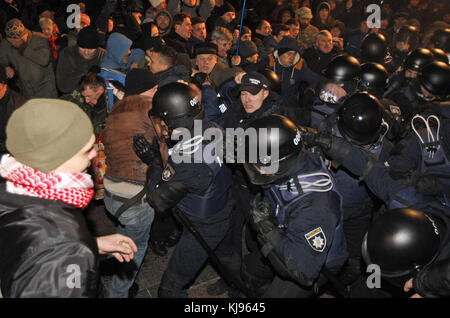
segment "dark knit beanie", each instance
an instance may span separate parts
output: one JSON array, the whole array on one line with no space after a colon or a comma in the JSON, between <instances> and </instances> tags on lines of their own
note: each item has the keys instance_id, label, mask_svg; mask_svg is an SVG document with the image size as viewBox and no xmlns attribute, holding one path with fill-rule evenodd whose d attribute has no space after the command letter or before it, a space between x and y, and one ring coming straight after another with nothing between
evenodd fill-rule
<instances>
[{"instance_id":1,"label":"dark knit beanie","mask_svg":"<svg viewBox=\"0 0 450 318\"><path fill-rule=\"evenodd\" d=\"M288 48L279 48L278 51L278 56L280 56L289 51L294 51L294 49Z\"/></svg>"},{"instance_id":2,"label":"dark knit beanie","mask_svg":"<svg viewBox=\"0 0 450 318\"><path fill-rule=\"evenodd\" d=\"M216 44L214 43L208 42L204 42L206 43L199 43L194 46L194 55L196 56L200 54L213 54L217 55L218 53L218 48Z\"/></svg>"},{"instance_id":3,"label":"dark knit beanie","mask_svg":"<svg viewBox=\"0 0 450 318\"><path fill-rule=\"evenodd\" d=\"M219 7L218 13L220 17L228 12L236 12L234 7L228 2L225 1L223 5L220 7Z\"/></svg>"},{"instance_id":4,"label":"dark knit beanie","mask_svg":"<svg viewBox=\"0 0 450 318\"><path fill-rule=\"evenodd\" d=\"M151 89L157 84L155 79L153 73L148 70L144 69L133 69L127 73L125 80L125 96L134 95L138 95Z\"/></svg>"},{"instance_id":5,"label":"dark knit beanie","mask_svg":"<svg viewBox=\"0 0 450 318\"><path fill-rule=\"evenodd\" d=\"M143 45L143 49L153 51L161 48L167 45L166 44L166 43L162 37L157 36L155 37L148 37L144 39Z\"/></svg>"},{"instance_id":6,"label":"dark knit beanie","mask_svg":"<svg viewBox=\"0 0 450 318\"><path fill-rule=\"evenodd\" d=\"M239 51L239 55L243 58L251 57L253 55L259 52L258 51L256 44L252 41L241 41L240 44Z\"/></svg>"},{"instance_id":7,"label":"dark knit beanie","mask_svg":"<svg viewBox=\"0 0 450 318\"><path fill-rule=\"evenodd\" d=\"M89 26L80 30L78 37L77 42L78 47L89 49L95 49L99 47L100 43L98 33L95 27L93 26Z\"/></svg>"}]
</instances>

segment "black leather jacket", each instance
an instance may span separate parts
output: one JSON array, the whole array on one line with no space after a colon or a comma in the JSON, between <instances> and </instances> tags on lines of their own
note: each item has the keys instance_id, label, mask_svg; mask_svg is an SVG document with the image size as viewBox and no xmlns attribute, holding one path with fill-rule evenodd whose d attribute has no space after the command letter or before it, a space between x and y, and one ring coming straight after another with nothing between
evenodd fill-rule
<instances>
[{"instance_id":1,"label":"black leather jacket","mask_svg":"<svg viewBox=\"0 0 450 318\"><path fill-rule=\"evenodd\" d=\"M96 297L99 285L98 264L98 247L95 239L89 232L81 210L59 201L49 200L7 193L4 180L0 184L0 284L3 297Z\"/></svg>"}]
</instances>

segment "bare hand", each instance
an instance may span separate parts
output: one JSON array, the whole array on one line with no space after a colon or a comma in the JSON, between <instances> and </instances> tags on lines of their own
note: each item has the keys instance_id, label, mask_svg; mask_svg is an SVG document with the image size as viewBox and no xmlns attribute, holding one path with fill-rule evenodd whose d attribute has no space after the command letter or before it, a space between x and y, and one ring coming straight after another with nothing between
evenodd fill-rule
<instances>
[{"instance_id":1,"label":"bare hand","mask_svg":"<svg viewBox=\"0 0 450 318\"><path fill-rule=\"evenodd\" d=\"M186 85L189 85L189 83L183 80L177 80L178 83L182 83Z\"/></svg>"},{"instance_id":2,"label":"bare hand","mask_svg":"<svg viewBox=\"0 0 450 318\"><path fill-rule=\"evenodd\" d=\"M130 67L130 69L137 69L139 65L138 62L133 62Z\"/></svg>"},{"instance_id":3,"label":"bare hand","mask_svg":"<svg viewBox=\"0 0 450 318\"><path fill-rule=\"evenodd\" d=\"M137 252L137 247L133 240L130 238L121 234L114 234L112 235L97 237L97 243L99 251L99 254L111 254L120 262L124 261L129 262L134 258L134 253Z\"/></svg>"},{"instance_id":4,"label":"bare hand","mask_svg":"<svg viewBox=\"0 0 450 318\"><path fill-rule=\"evenodd\" d=\"M235 76L234 80L237 84L241 84L242 77L247 73L245 72L238 72Z\"/></svg>"},{"instance_id":5,"label":"bare hand","mask_svg":"<svg viewBox=\"0 0 450 318\"><path fill-rule=\"evenodd\" d=\"M236 55L231 58L232 65L237 66L241 63L241 57L238 55Z\"/></svg>"},{"instance_id":6,"label":"bare hand","mask_svg":"<svg viewBox=\"0 0 450 318\"><path fill-rule=\"evenodd\" d=\"M404 286L404 290L405 292L409 292L413 287L413 278L410 279L406 282ZM409 298L424 298L421 296L417 293L413 295Z\"/></svg>"},{"instance_id":7,"label":"bare hand","mask_svg":"<svg viewBox=\"0 0 450 318\"><path fill-rule=\"evenodd\" d=\"M10 79L14 77L15 76L15 72L14 69L9 66L6 66L5 69L6 75L8 80L9 79Z\"/></svg>"}]
</instances>

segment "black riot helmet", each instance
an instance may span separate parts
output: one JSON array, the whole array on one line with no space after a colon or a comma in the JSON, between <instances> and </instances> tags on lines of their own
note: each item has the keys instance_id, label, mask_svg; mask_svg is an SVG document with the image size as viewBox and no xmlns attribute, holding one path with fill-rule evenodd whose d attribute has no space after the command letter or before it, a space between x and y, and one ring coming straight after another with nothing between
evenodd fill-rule
<instances>
[{"instance_id":1,"label":"black riot helmet","mask_svg":"<svg viewBox=\"0 0 450 318\"><path fill-rule=\"evenodd\" d=\"M358 89L362 91L366 91L376 96L381 96L384 92L387 86L388 82L389 75L386 69L383 65L376 63L366 63L361 65L360 80L358 84Z\"/></svg>"},{"instance_id":2,"label":"black riot helmet","mask_svg":"<svg viewBox=\"0 0 450 318\"><path fill-rule=\"evenodd\" d=\"M333 58L322 72L325 77L321 82L319 93L319 99L328 104L335 105L340 105L346 97L346 95L351 94L356 90L358 80L361 68L359 61L354 56L340 55Z\"/></svg>"},{"instance_id":3,"label":"black riot helmet","mask_svg":"<svg viewBox=\"0 0 450 318\"><path fill-rule=\"evenodd\" d=\"M361 43L360 50L361 59L365 62L369 62L382 63L387 55L387 46L388 48L387 42L385 36L379 33L371 33L366 35Z\"/></svg>"},{"instance_id":4,"label":"black riot helmet","mask_svg":"<svg viewBox=\"0 0 450 318\"><path fill-rule=\"evenodd\" d=\"M149 112L150 117L154 123L158 121L153 118L158 118L163 121L167 126L169 136L173 130L177 128L183 128L192 129L195 120L204 118L204 110L196 95L195 91L190 87L182 83L175 82L163 86L158 89L153 98L152 104L152 108Z\"/></svg>"},{"instance_id":5,"label":"black riot helmet","mask_svg":"<svg viewBox=\"0 0 450 318\"><path fill-rule=\"evenodd\" d=\"M446 52L450 52L450 28L445 28L447 29L439 29L435 31L432 38L433 45L436 49L437 48L441 49Z\"/></svg>"},{"instance_id":6,"label":"black riot helmet","mask_svg":"<svg viewBox=\"0 0 450 318\"><path fill-rule=\"evenodd\" d=\"M381 275L387 277L398 277L411 274L415 271L420 270L432 262L439 253L440 243L440 237L439 232L434 222L422 212L416 210L405 208L401 208L386 212L372 223L364 238L362 246L362 254L364 259L367 264L375 264L380 265Z\"/></svg>"},{"instance_id":7,"label":"black riot helmet","mask_svg":"<svg viewBox=\"0 0 450 318\"><path fill-rule=\"evenodd\" d=\"M407 69L419 72L421 69L430 63L434 61L434 56L430 49L423 48L419 48L414 50L409 53L408 54L405 60L404 65L405 69Z\"/></svg>"},{"instance_id":8,"label":"black riot helmet","mask_svg":"<svg viewBox=\"0 0 450 318\"><path fill-rule=\"evenodd\" d=\"M340 55L335 57L330 61L328 65L321 73L329 80L338 83L344 83L342 82L358 79L361 68L359 61L355 57L346 55Z\"/></svg>"},{"instance_id":9,"label":"black riot helmet","mask_svg":"<svg viewBox=\"0 0 450 318\"><path fill-rule=\"evenodd\" d=\"M450 69L449 65L442 62L433 62L422 69L422 70L419 76L420 82L426 90L436 96L444 96L449 93L450 83Z\"/></svg>"},{"instance_id":10,"label":"black riot helmet","mask_svg":"<svg viewBox=\"0 0 450 318\"><path fill-rule=\"evenodd\" d=\"M269 83L269 86L270 90L278 94L281 94L281 83L280 79L277 74L273 71L267 68L260 70L257 72L265 76Z\"/></svg>"},{"instance_id":11,"label":"black riot helmet","mask_svg":"<svg viewBox=\"0 0 450 318\"><path fill-rule=\"evenodd\" d=\"M382 129L382 106L376 97L366 92L358 92L348 98L338 110L337 125L340 133L345 139L358 145L368 145L374 143L379 139Z\"/></svg>"},{"instance_id":12,"label":"black riot helmet","mask_svg":"<svg viewBox=\"0 0 450 318\"><path fill-rule=\"evenodd\" d=\"M302 149L302 144L299 130L294 123L287 118L277 114L273 114L258 119L252 122L246 129L255 131L257 140L251 140L245 143L245 148L247 157L243 165L252 183L258 185L266 185L272 183L281 178L288 170L292 166ZM252 159L252 153L255 154Z\"/></svg>"},{"instance_id":13,"label":"black riot helmet","mask_svg":"<svg viewBox=\"0 0 450 318\"><path fill-rule=\"evenodd\" d=\"M407 51L407 52L411 51L415 49L419 39L419 33L417 27L409 25L405 25L407 26L402 26L398 31L398 32L394 34L393 40L394 46L394 50L400 50L398 46L400 45L397 45L401 42L407 45L407 49L402 49L402 51Z\"/></svg>"},{"instance_id":14,"label":"black riot helmet","mask_svg":"<svg viewBox=\"0 0 450 318\"><path fill-rule=\"evenodd\" d=\"M448 57L442 49L436 48L431 49L432 54L433 52L434 57L434 61L439 61L443 62L447 64L449 64L449 59Z\"/></svg>"}]
</instances>

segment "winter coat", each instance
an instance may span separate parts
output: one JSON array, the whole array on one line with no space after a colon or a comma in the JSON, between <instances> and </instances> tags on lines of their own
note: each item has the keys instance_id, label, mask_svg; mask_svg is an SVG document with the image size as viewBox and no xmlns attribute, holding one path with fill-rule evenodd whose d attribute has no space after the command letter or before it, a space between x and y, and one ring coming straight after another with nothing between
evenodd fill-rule
<instances>
[{"instance_id":1,"label":"winter coat","mask_svg":"<svg viewBox=\"0 0 450 318\"><path fill-rule=\"evenodd\" d=\"M152 108L152 100L148 97L137 95L132 95L127 97L115 104L107 120L103 135L103 142L105 147L106 163L107 169L106 174L108 177L124 179L129 182L136 182L143 184L146 179L146 175L147 165L139 159L133 150L133 136L142 133L151 144L156 134L147 112Z\"/></svg>"},{"instance_id":2,"label":"winter coat","mask_svg":"<svg viewBox=\"0 0 450 318\"><path fill-rule=\"evenodd\" d=\"M107 42L106 53L102 61L100 67L115 70L125 73L129 71L130 67L133 62L140 62L143 57L144 57L145 53L142 49L132 49L129 58L129 62L127 63L122 62L123 57L128 51L132 45L132 41L122 34L118 33L112 33L109 37Z\"/></svg>"},{"instance_id":3,"label":"winter coat","mask_svg":"<svg viewBox=\"0 0 450 318\"><path fill-rule=\"evenodd\" d=\"M98 269L99 263L97 241L89 232L84 216L81 210L60 201L43 199L28 196L6 193L4 181L0 185L0 271L1 293L6 297L45 298L50 297L73 298L98 297L99 275Z\"/></svg>"},{"instance_id":4,"label":"winter coat","mask_svg":"<svg viewBox=\"0 0 450 318\"><path fill-rule=\"evenodd\" d=\"M11 66L15 71L18 81L17 83L22 94L28 98L57 98L57 92L54 73L52 63L49 43L42 33L28 31L29 35L27 42L28 46L25 49L22 54L5 39L0 42L0 65L5 66Z\"/></svg>"},{"instance_id":5,"label":"winter coat","mask_svg":"<svg viewBox=\"0 0 450 318\"><path fill-rule=\"evenodd\" d=\"M15 91L8 87L4 95L0 100L0 155L7 152L6 147L6 126L9 118L14 111L25 103L27 99Z\"/></svg>"},{"instance_id":6,"label":"winter coat","mask_svg":"<svg viewBox=\"0 0 450 318\"><path fill-rule=\"evenodd\" d=\"M192 17L200 16L206 19L209 17L215 5L215 0L197 0L195 5L192 7L185 5L182 1L178 0L167 0L167 9L171 14L173 16L179 12L183 12L188 13Z\"/></svg>"},{"instance_id":7,"label":"winter coat","mask_svg":"<svg viewBox=\"0 0 450 318\"><path fill-rule=\"evenodd\" d=\"M84 59L78 52L78 46L74 47L68 47L63 50L60 55L56 71L56 82L59 90L63 93L69 93L76 89L80 80L88 71L92 66L99 65L107 52L102 48L98 48L93 58L89 60Z\"/></svg>"}]
</instances>

